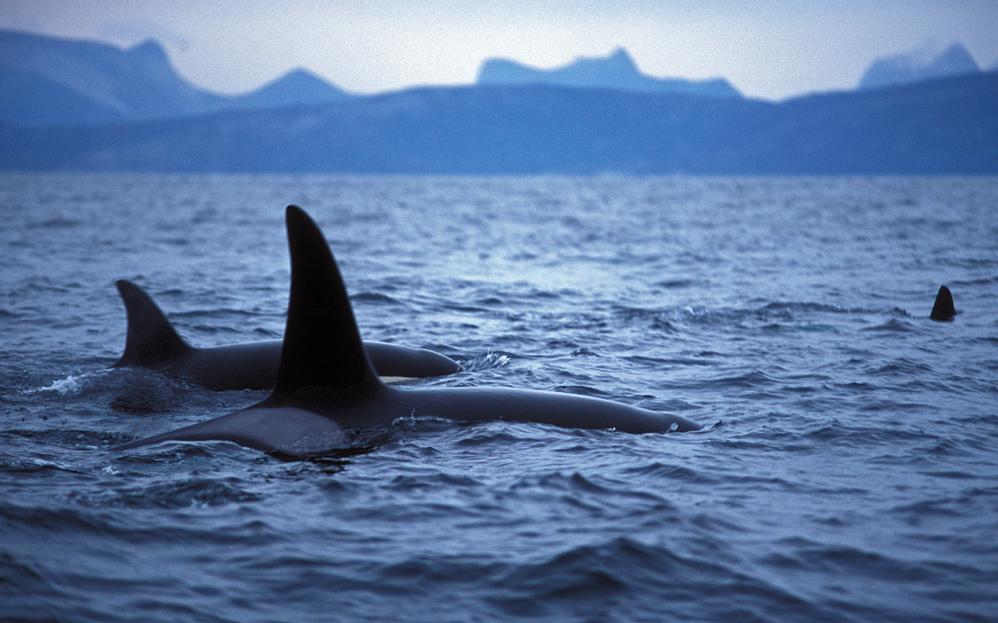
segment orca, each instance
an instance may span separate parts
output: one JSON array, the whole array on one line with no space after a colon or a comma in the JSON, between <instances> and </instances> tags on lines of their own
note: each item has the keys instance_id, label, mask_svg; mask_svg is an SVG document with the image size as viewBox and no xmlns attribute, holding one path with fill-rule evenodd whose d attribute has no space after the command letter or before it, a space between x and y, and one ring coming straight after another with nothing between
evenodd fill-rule
<instances>
[{"instance_id":1,"label":"orca","mask_svg":"<svg viewBox=\"0 0 998 623\"><path fill-rule=\"evenodd\" d=\"M141 287L127 280L118 280L116 285L125 306L127 319L126 345L123 355L112 367L138 367L151 368L213 390L256 389L272 389L276 383L282 345L280 340L263 341L208 348L196 348L186 343L150 296ZM459 371L459 364L445 356L429 350L369 341L364 345L378 373L388 380L445 375Z\"/></svg>"},{"instance_id":2,"label":"orca","mask_svg":"<svg viewBox=\"0 0 998 623\"><path fill-rule=\"evenodd\" d=\"M400 418L427 417L473 422L500 420L539 423L571 428L610 429L631 433L690 431L701 429L698 423L678 415L657 412L596 398L562 393L504 388L397 388L386 385L378 377L360 335L342 277L324 236L311 218L298 206L287 206L286 218L292 267L289 306L276 385L268 398L253 406L211 420L117 446L122 450L161 442L222 440L281 456L302 457L345 448L357 430L369 427L385 427Z\"/></svg>"},{"instance_id":3,"label":"orca","mask_svg":"<svg viewBox=\"0 0 998 623\"><path fill-rule=\"evenodd\" d=\"M932 309L930 313L930 319L936 321L952 321L957 313L951 292L946 285L941 285L939 289Z\"/></svg>"}]
</instances>

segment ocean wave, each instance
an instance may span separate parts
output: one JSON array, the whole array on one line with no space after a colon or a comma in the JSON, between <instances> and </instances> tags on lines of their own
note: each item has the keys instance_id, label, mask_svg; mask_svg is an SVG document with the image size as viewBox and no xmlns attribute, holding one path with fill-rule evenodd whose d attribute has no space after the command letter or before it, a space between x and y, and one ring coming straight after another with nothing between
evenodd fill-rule
<instances>
[{"instance_id":1,"label":"ocean wave","mask_svg":"<svg viewBox=\"0 0 998 623\"><path fill-rule=\"evenodd\" d=\"M235 478L216 479L200 478L193 478L182 482L157 483L146 486L127 486L99 493L95 495L75 494L71 497L82 505L102 509L119 507L126 508L159 508L164 509L205 508L237 503L255 502L262 499L260 494L249 491Z\"/></svg>"},{"instance_id":2,"label":"ocean wave","mask_svg":"<svg viewBox=\"0 0 998 623\"><path fill-rule=\"evenodd\" d=\"M433 620L768 621L987 620L998 608L994 592L998 534L993 464L998 449L993 318L980 314L998 282L993 267L951 260L993 255L993 179L577 177L463 178L256 176L16 176L17 201L31 201L32 211L14 211L0 235L11 251L0 263L0 311L6 355L0 376L0 619L115 621ZM707 427L699 433L636 435L523 423L410 418L356 432L350 447L303 458L269 455L224 442L167 443L120 452L111 449L126 440L207 420L266 397L266 392L209 392L150 370L104 369L120 351L125 323L112 279L131 276L152 285L187 334L231 342L280 337L289 281L280 208L290 200L314 202L319 223L335 224L334 250L354 291L362 331L458 354L460 373L411 383L407 389L498 385L572 391L690 415ZM932 285L943 281L968 291L955 293L963 314L946 326L928 321ZM29 230L25 225L61 217L80 221ZM945 232L929 228L940 209L948 215ZM899 214L909 239L897 245Z\"/></svg>"}]
</instances>

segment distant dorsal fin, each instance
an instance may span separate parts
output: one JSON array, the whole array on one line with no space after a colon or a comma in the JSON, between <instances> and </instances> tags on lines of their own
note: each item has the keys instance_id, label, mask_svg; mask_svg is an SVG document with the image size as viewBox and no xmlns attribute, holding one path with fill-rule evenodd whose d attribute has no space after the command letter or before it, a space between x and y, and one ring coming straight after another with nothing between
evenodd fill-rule
<instances>
[{"instance_id":1,"label":"distant dorsal fin","mask_svg":"<svg viewBox=\"0 0 998 623\"><path fill-rule=\"evenodd\" d=\"M930 315L930 319L938 321L948 321L953 319L957 312L956 312L952 295L948 287L944 285L940 287Z\"/></svg>"},{"instance_id":2,"label":"distant dorsal fin","mask_svg":"<svg viewBox=\"0 0 998 623\"><path fill-rule=\"evenodd\" d=\"M116 286L125 306L127 318L127 333L125 351L115 366L155 366L180 356L189 351L189 347L177 333L172 325L149 295L139 286L127 280L118 280Z\"/></svg>"},{"instance_id":3,"label":"distant dorsal fin","mask_svg":"<svg viewBox=\"0 0 998 623\"><path fill-rule=\"evenodd\" d=\"M377 387L380 382L365 351L344 283L331 251L320 229L304 210L291 204L285 212L291 261L291 284L288 313L278 376L273 396L286 395L308 387L332 389L341 389L366 385Z\"/></svg>"}]
</instances>

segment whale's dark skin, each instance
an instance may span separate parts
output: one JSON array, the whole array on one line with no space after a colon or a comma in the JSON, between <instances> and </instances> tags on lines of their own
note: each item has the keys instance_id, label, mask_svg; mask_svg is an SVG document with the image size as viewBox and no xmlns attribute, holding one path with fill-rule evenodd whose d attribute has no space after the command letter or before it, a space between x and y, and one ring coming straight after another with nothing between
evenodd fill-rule
<instances>
[{"instance_id":1,"label":"whale's dark skin","mask_svg":"<svg viewBox=\"0 0 998 623\"><path fill-rule=\"evenodd\" d=\"M215 390L248 389L273 389L276 383L282 346L280 339L209 348L195 348L185 342L149 295L132 281L120 280L116 284L125 306L128 319L128 327L125 351L114 367L136 366L156 369L175 377ZM389 379L429 377L454 373L460 369L458 364L444 355L429 350L369 341L364 344L378 374Z\"/></svg>"},{"instance_id":2,"label":"whale's dark skin","mask_svg":"<svg viewBox=\"0 0 998 623\"><path fill-rule=\"evenodd\" d=\"M429 416L469 422L497 420L533 422L573 428L614 429L631 433L643 433L698 430L700 425L679 415L661 413L596 398L559 393L501 388L408 389L388 387L377 376L362 342L340 273L321 231L302 209L289 205L286 216L292 264L292 284L278 380L271 396L254 406L212 420L119 446L124 449L166 441L222 440L281 455L300 457L346 446L350 429L387 425L399 418Z\"/></svg>"},{"instance_id":3,"label":"whale's dark skin","mask_svg":"<svg viewBox=\"0 0 998 623\"><path fill-rule=\"evenodd\" d=\"M939 289L932 309L930 313L930 319L937 321L952 321L957 313L952 295L948 287L942 284Z\"/></svg>"}]
</instances>

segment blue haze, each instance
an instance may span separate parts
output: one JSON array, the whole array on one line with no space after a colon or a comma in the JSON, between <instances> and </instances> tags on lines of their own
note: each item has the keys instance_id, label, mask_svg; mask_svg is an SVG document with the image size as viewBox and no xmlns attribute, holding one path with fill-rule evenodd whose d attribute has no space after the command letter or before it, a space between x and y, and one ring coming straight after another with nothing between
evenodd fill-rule
<instances>
[{"instance_id":1,"label":"blue haze","mask_svg":"<svg viewBox=\"0 0 998 623\"><path fill-rule=\"evenodd\" d=\"M6 174L0 177L0 335L0 618L94 621L440 620L587 620L986 621L998 610L998 329L993 305L998 295L998 178L420 177ZM590 394L687 415L708 425L702 433L637 435L496 422L472 426L436 421L399 421L388 431L370 431L358 452L310 462L285 462L226 444L165 445L119 455L108 448L127 439L203 420L262 398L260 392L206 392L150 373L106 369L123 347L126 321L112 281L128 277L148 288L190 341L205 346L281 336L289 280L281 209L290 201L306 206L323 226L340 261L364 336L437 349L462 361L462 373L426 385L505 385ZM950 285L961 313L951 324L926 319L938 284Z\"/></svg>"},{"instance_id":2,"label":"blue haze","mask_svg":"<svg viewBox=\"0 0 998 623\"><path fill-rule=\"evenodd\" d=\"M649 74L691 77L724 76L747 95L780 100L806 92L851 88L871 59L907 50L923 41L962 42L985 67L998 60L998 45L993 26L998 20L998 6L991 0L910 0L906 2L843 0L832 3L761 0L754 2L673 0L669 2L642 0L615 3L583 1L462 3L451 0L396 1L390 4L306 1L283 7L259 0L178 4L171 0L149 0L143 2L60 0L7 0L0 14L0 26L85 38L106 39L128 47L153 36L167 44L183 74L199 85L231 93L243 92L301 65L358 92L375 93L420 84L455 84L471 82L481 59L502 56L540 67L554 67L578 55L597 55L621 45L627 48Z\"/></svg>"},{"instance_id":3,"label":"blue haze","mask_svg":"<svg viewBox=\"0 0 998 623\"><path fill-rule=\"evenodd\" d=\"M621 173L640 174L998 174L998 73L960 72L976 66L964 49L954 47L924 68L907 57L874 63L872 84L888 87L811 95L776 103L741 98L726 81L655 80L642 74L622 48L607 58L582 59L558 70L542 71L500 60L486 63L477 86L416 88L370 96L352 96L303 70L294 71L254 92L229 98L198 89L178 76L160 46L150 41L126 50L93 42L68 41L0 30L0 130L0 171L66 171L477 174Z\"/></svg>"},{"instance_id":4,"label":"blue haze","mask_svg":"<svg viewBox=\"0 0 998 623\"><path fill-rule=\"evenodd\" d=\"M990 73L869 91L810 96L776 104L751 100L559 87L546 85L415 89L380 96L355 98L318 106L257 111L223 112L206 116L97 127L0 128L0 170L55 170L165 172L300 172L462 174L589 173L794 174L998 174L998 74Z\"/></svg>"}]
</instances>

